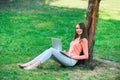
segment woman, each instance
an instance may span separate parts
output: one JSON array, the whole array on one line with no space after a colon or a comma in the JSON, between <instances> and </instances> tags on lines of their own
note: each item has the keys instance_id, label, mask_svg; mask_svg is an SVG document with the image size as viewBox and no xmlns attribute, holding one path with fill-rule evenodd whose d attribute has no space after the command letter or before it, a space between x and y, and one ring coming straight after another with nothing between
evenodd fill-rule
<instances>
[{"instance_id":1,"label":"woman","mask_svg":"<svg viewBox=\"0 0 120 80\"><path fill-rule=\"evenodd\" d=\"M70 47L68 52L64 51L63 52L64 54L63 54L59 51L53 48L50 48L46 50L35 58L29 62L28 62L24 64L19 64L18 66L21 68L28 70L37 68L39 65L43 63L50 58L53 57L54 60L65 66L74 66L78 61L79 60L83 60L88 59L88 42L85 36L85 27L84 23L78 23L76 26L75 32L75 36L73 41L70 43ZM68 57L64 55L65 54L69 55L71 57ZM83 53L83 55L79 55L82 53Z\"/></svg>"}]
</instances>

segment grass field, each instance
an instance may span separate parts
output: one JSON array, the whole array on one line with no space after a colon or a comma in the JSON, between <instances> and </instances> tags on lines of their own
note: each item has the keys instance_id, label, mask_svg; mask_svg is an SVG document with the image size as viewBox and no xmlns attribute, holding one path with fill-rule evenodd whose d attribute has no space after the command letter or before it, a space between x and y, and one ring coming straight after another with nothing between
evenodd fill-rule
<instances>
[{"instance_id":1,"label":"grass field","mask_svg":"<svg viewBox=\"0 0 120 80\"><path fill-rule=\"evenodd\" d=\"M120 67L116 67L107 65L99 62L96 63L97 67L92 71L88 69L84 68L80 66L77 66L73 68L64 68L60 67L60 65L52 60L48 61L40 66L38 69L30 71L26 71L22 70L17 67L17 63L26 62L32 59L46 49L50 47L51 47L51 37L55 37L60 38L62 39L63 47L63 49L68 50L69 44L72 39L73 39L74 33L74 28L77 22L81 22L79 21L85 22L86 16L87 0L33 0L9 0L11 1L4 0L0 5L0 80L119 80L120 78ZM101 0L101 2L99 14L99 22L97 28L96 36L96 40L94 48L94 58L100 58L118 63L119 65L120 61L120 41L119 43L120 37L120 29L119 25L120 21L120 5L119 7L120 2L119 0L115 1L116 0Z\"/></svg>"}]
</instances>

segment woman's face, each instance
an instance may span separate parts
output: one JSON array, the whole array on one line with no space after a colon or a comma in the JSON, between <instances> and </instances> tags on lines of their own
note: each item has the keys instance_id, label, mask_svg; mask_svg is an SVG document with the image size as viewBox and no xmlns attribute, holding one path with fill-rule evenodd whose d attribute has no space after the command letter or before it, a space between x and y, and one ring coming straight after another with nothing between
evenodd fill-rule
<instances>
[{"instance_id":1,"label":"woman's face","mask_svg":"<svg viewBox=\"0 0 120 80\"><path fill-rule=\"evenodd\" d=\"M76 28L76 33L80 36L81 35L83 31L77 23Z\"/></svg>"}]
</instances>

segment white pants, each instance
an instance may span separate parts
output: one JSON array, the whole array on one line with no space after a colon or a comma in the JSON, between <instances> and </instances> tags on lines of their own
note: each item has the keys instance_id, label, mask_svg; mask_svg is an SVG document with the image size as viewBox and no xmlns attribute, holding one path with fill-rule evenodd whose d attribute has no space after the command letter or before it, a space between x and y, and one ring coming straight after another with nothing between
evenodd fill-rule
<instances>
[{"instance_id":1,"label":"white pants","mask_svg":"<svg viewBox=\"0 0 120 80\"><path fill-rule=\"evenodd\" d=\"M53 57L54 60L60 63L65 66L74 66L77 62L77 61L64 55L60 53L61 52L53 48L50 48L46 50L42 53L32 60L32 61L37 62L35 61L40 61L40 63L43 63L50 58Z\"/></svg>"}]
</instances>

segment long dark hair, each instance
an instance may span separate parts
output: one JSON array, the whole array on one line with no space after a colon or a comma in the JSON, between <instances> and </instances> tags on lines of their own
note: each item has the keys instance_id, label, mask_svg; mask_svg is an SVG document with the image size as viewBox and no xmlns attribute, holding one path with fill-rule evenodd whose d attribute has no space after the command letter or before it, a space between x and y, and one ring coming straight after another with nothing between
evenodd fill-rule
<instances>
[{"instance_id":1,"label":"long dark hair","mask_svg":"<svg viewBox=\"0 0 120 80\"><path fill-rule=\"evenodd\" d=\"M80 29L84 30L83 31L81 35L81 39L86 38L86 31L85 24L82 22L81 22L76 25L79 25ZM75 30L75 34L74 38L75 40L78 36L77 31L76 33L76 28Z\"/></svg>"},{"instance_id":2,"label":"long dark hair","mask_svg":"<svg viewBox=\"0 0 120 80\"><path fill-rule=\"evenodd\" d=\"M83 31L81 35L81 42L83 38L87 38L86 35L86 31L85 24L82 22L81 22L76 25L79 25L80 29L84 30ZM85 60L79 60L77 64L76 65L80 64L84 64L85 62ZM76 31L76 28L75 30L75 34L74 39L75 39L79 36ZM79 54L82 55L83 55L83 51Z\"/></svg>"}]
</instances>

